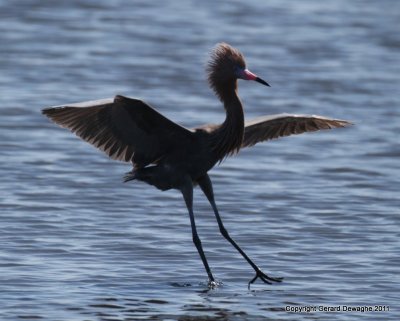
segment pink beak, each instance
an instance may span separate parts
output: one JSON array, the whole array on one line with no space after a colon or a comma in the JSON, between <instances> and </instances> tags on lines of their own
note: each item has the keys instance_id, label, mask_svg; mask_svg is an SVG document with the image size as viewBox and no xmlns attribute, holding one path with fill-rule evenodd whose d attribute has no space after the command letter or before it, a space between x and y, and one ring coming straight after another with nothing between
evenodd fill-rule
<instances>
[{"instance_id":1,"label":"pink beak","mask_svg":"<svg viewBox=\"0 0 400 321\"><path fill-rule=\"evenodd\" d=\"M239 78L246 80L253 80L262 84L266 86L270 86L267 82L260 78L256 75L247 69L242 69L244 70L240 70L239 74Z\"/></svg>"}]
</instances>

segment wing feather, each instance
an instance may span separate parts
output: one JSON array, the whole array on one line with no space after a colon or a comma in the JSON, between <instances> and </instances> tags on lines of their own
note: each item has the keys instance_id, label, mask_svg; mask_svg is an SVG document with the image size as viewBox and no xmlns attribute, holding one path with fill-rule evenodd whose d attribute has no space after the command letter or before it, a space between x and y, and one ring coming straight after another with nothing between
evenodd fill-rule
<instances>
[{"instance_id":1,"label":"wing feather","mask_svg":"<svg viewBox=\"0 0 400 321\"><path fill-rule=\"evenodd\" d=\"M281 114L276 115L264 116L252 120L246 121L245 125L244 140L243 138L242 148L252 146L259 142L278 138L295 134L300 134L306 132L311 132L325 129L329 129L349 126L351 123L344 120L334 119L313 115L303 115Z\"/></svg>"},{"instance_id":2,"label":"wing feather","mask_svg":"<svg viewBox=\"0 0 400 321\"><path fill-rule=\"evenodd\" d=\"M143 101L116 95L115 99L107 99L62 106L57 106L44 109L42 112L54 122L62 127L69 129L78 136L106 153L111 158L132 163L140 167L153 163L161 158L169 151L178 145L192 139L193 132L169 120Z\"/></svg>"}]
</instances>

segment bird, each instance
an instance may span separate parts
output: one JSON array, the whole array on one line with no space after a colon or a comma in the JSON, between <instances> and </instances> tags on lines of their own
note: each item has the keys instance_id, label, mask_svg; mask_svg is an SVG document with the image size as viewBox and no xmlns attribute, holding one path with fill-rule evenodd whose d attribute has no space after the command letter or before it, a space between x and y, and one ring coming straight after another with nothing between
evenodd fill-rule
<instances>
[{"instance_id":1,"label":"bird","mask_svg":"<svg viewBox=\"0 0 400 321\"><path fill-rule=\"evenodd\" d=\"M222 283L216 280L207 261L197 229L193 209L193 189L198 185L211 205L221 234L241 255L254 270L255 275L248 283L248 287L258 279L269 284L282 282L283 277L272 277L262 271L234 240L225 227L215 201L212 183L208 173L215 165L219 165L226 157L235 155L242 149L262 142L281 137L326 129L345 127L352 123L348 121L312 115L280 114L260 117L246 121L244 117L243 105L238 95L238 80L254 81L269 87L268 83L246 68L245 56L237 49L224 42L218 44L210 51L210 58L206 68L208 83L225 109L225 120L219 125L209 124L193 128L186 128L168 119L143 100L117 95L113 98L45 108L41 112L55 123L69 130L85 141L100 149L112 159L132 163L132 170L125 175L124 182L134 180L144 182L162 191L173 189L180 191L189 215L193 242L197 250L208 276L208 286L212 288Z\"/></svg>"}]
</instances>

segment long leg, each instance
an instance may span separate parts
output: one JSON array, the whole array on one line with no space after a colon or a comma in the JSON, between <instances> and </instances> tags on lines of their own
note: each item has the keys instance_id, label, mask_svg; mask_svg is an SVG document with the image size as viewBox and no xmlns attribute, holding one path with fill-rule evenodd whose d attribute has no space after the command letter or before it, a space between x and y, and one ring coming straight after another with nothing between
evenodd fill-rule
<instances>
[{"instance_id":1,"label":"long leg","mask_svg":"<svg viewBox=\"0 0 400 321\"><path fill-rule=\"evenodd\" d=\"M256 273L255 277L249 282L249 286L259 278L266 283L270 284L273 282L281 282L283 278L275 278L267 276L247 255L237 244L230 236L224 226L215 203L213 189L211 181L207 174L200 179L198 181L200 187L206 196L210 203L212 207L216 217L219 227L220 231L224 238L230 242L235 248L245 259L252 267Z\"/></svg>"},{"instance_id":2,"label":"long leg","mask_svg":"<svg viewBox=\"0 0 400 321\"><path fill-rule=\"evenodd\" d=\"M192 235L193 241L197 249L202 261L208 275L209 281L209 286L214 287L216 283L211 271L204 253L200 239L197 232L194 216L193 209L193 187L192 183L190 179L188 179L185 185L180 189L184 198L189 214L192 231Z\"/></svg>"}]
</instances>

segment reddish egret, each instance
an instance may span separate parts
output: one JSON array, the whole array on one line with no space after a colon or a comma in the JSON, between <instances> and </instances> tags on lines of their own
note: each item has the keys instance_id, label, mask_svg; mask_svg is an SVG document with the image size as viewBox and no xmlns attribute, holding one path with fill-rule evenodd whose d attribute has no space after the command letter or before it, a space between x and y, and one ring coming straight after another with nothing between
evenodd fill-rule
<instances>
[{"instance_id":1,"label":"reddish egret","mask_svg":"<svg viewBox=\"0 0 400 321\"><path fill-rule=\"evenodd\" d=\"M143 101L118 95L112 99L107 99L43 109L43 113L60 126L67 128L81 138L103 151L113 159L132 162L134 168L126 174L124 181L137 180L145 182L161 190L178 189L182 194L189 213L193 240L209 278L211 288L217 284L205 256L200 239L197 233L193 208L193 187L199 185L212 207L221 233L254 269L256 275L249 282L249 287L258 277L265 283L281 282L282 278L269 277L258 267L230 236L224 226L216 205L211 181L207 173L215 165L228 156L238 153L241 148L251 146L259 142L289 135L347 126L349 122L342 120L313 116L282 114L262 117L245 122L242 105L237 92L237 79L252 80L269 87L268 83L247 69L243 55L236 49L225 43L220 43L213 49L207 69L209 85L223 104L226 114L226 120L221 125L207 125L192 129L185 128L169 120Z\"/></svg>"}]
</instances>

